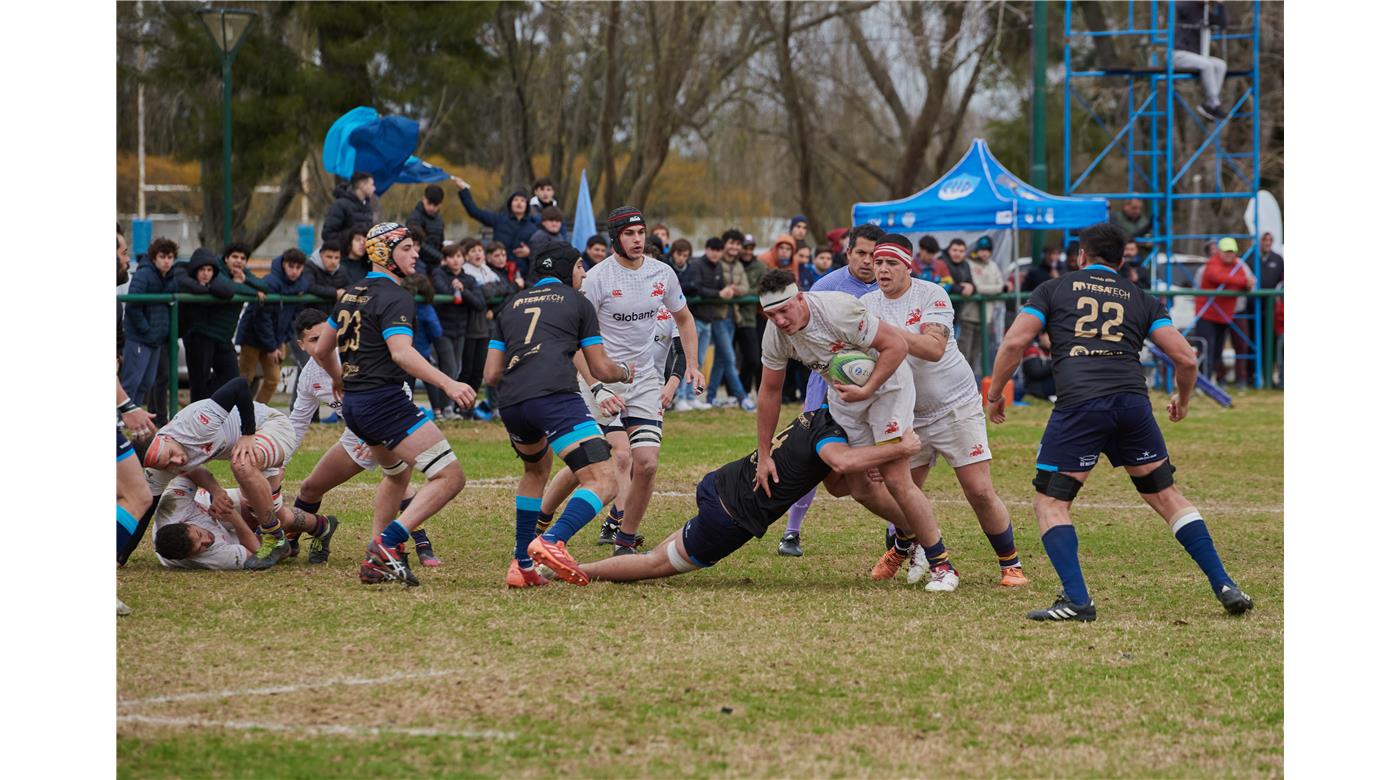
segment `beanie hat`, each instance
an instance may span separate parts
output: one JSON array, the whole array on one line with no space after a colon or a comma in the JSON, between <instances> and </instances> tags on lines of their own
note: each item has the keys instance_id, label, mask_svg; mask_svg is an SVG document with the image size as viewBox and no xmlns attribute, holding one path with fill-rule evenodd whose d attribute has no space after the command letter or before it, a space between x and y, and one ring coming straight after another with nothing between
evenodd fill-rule
<instances>
[{"instance_id":1,"label":"beanie hat","mask_svg":"<svg viewBox=\"0 0 1400 780\"><path fill-rule=\"evenodd\" d=\"M569 281L575 264L580 260L581 256L579 252L567 242L553 241L544 246L533 260L531 268L532 273L536 278L551 277L564 281Z\"/></svg>"}]
</instances>

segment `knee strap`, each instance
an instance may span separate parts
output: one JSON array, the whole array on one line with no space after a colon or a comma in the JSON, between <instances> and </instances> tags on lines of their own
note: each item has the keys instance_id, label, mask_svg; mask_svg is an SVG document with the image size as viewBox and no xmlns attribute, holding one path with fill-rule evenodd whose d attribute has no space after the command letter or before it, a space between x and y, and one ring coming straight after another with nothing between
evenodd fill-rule
<instances>
[{"instance_id":1,"label":"knee strap","mask_svg":"<svg viewBox=\"0 0 1400 780\"><path fill-rule=\"evenodd\" d=\"M529 454L522 453L512 441L511 445L518 458L527 463L534 463L539 461L545 457L549 452L548 447L544 447L535 453Z\"/></svg>"},{"instance_id":2,"label":"knee strap","mask_svg":"<svg viewBox=\"0 0 1400 780\"><path fill-rule=\"evenodd\" d=\"M576 473L587 466L608 461L611 457L611 448L604 439L595 437L583 441L563 458L569 469Z\"/></svg>"},{"instance_id":3,"label":"knee strap","mask_svg":"<svg viewBox=\"0 0 1400 780\"><path fill-rule=\"evenodd\" d=\"M660 425L651 422L638 425L631 429L628 433L630 448L635 449L647 447L660 448L662 439L662 430Z\"/></svg>"},{"instance_id":4,"label":"knee strap","mask_svg":"<svg viewBox=\"0 0 1400 780\"><path fill-rule=\"evenodd\" d=\"M1160 492L1173 485L1175 468L1168 459L1163 461L1158 467L1148 474L1141 476L1129 476L1132 482L1139 493L1144 494L1151 494Z\"/></svg>"},{"instance_id":5,"label":"knee strap","mask_svg":"<svg viewBox=\"0 0 1400 780\"><path fill-rule=\"evenodd\" d=\"M1064 474L1043 469L1037 469L1036 475L1033 481L1033 485L1037 492L1046 495L1051 498L1068 502L1073 500L1081 488L1083 483Z\"/></svg>"},{"instance_id":6,"label":"knee strap","mask_svg":"<svg viewBox=\"0 0 1400 780\"><path fill-rule=\"evenodd\" d=\"M457 460L454 452L446 439L442 439L419 454L415 460L415 467L427 477L431 478Z\"/></svg>"},{"instance_id":7,"label":"knee strap","mask_svg":"<svg viewBox=\"0 0 1400 780\"><path fill-rule=\"evenodd\" d=\"M400 460L390 466L385 466L382 470L385 475L390 476L394 476L404 471L408 468L408 464L404 461Z\"/></svg>"},{"instance_id":8,"label":"knee strap","mask_svg":"<svg viewBox=\"0 0 1400 780\"><path fill-rule=\"evenodd\" d=\"M701 567L679 552L676 541L672 540L666 545L666 553L669 561L678 573L684 573L696 570Z\"/></svg>"}]
</instances>

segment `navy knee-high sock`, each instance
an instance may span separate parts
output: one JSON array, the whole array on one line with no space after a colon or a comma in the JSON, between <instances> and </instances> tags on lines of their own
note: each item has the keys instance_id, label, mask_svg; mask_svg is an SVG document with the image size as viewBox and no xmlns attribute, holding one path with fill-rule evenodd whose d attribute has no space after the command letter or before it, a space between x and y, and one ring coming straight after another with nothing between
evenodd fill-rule
<instances>
[{"instance_id":1,"label":"navy knee-high sock","mask_svg":"<svg viewBox=\"0 0 1400 780\"><path fill-rule=\"evenodd\" d=\"M557 522L544 532L543 539L550 542L560 541L567 542L583 527L589 523L603 509L603 502L594 492L586 488L580 487L574 491Z\"/></svg>"},{"instance_id":2,"label":"navy knee-high sock","mask_svg":"<svg viewBox=\"0 0 1400 780\"><path fill-rule=\"evenodd\" d=\"M534 532L535 522L539 514L542 501L539 497L517 496L515 498L516 515L515 526L515 543L514 556L522 568L530 568L533 564L527 550L529 544L534 538Z\"/></svg>"},{"instance_id":3,"label":"navy knee-high sock","mask_svg":"<svg viewBox=\"0 0 1400 780\"><path fill-rule=\"evenodd\" d=\"M1044 548L1054 567L1061 581L1065 594L1073 603L1082 605L1089 603L1089 596L1079 563L1077 533L1072 525L1058 525L1049 529L1041 537Z\"/></svg>"},{"instance_id":4,"label":"navy knee-high sock","mask_svg":"<svg viewBox=\"0 0 1400 780\"><path fill-rule=\"evenodd\" d=\"M1207 577L1214 592L1218 593L1223 586L1237 587L1227 574L1220 560L1207 527L1199 512L1194 510L1180 518L1173 524L1173 534Z\"/></svg>"}]
</instances>

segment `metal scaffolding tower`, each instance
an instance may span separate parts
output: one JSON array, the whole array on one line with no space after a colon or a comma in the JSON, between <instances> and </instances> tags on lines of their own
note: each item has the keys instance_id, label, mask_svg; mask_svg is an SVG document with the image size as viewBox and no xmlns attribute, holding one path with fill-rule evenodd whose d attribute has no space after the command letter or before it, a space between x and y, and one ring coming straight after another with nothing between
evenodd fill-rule
<instances>
[{"instance_id":1,"label":"metal scaffolding tower","mask_svg":"<svg viewBox=\"0 0 1400 780\"><path fill-rule=\"evenodd\" d=\"M1260 1L1229 4L1227 27L1220 31L1203 30L1204 46L1229 64L1221 96L1225 119L1204 119L1196 112L1198 72L1175 69L1171 54L1176 48L1177 0L1127 0L1126 30L1075 30L1075 0L1066 0L1064 11L1063 148L1065 194L1141 199L1152 217L1153 235L1138 240L1153 246L1150 270L1154 286L1191 287L1189 271L1173 261L1176 254L1200 254L1204 242L1230 236L1250 242L1240 256L1259 276L1258 234L1178 232L1193 207L1204 201L1231 201L1241 219L1259 190L1259 105ZM1260 388L1265 380L1258 355L1263 327L1261 301L1253 298L1232 327L1239 333L1236 360L1252 360L1253 385ZM1072 151L1075 122L1088 119L1111 139L1086 165L1076 171ZM1083 42L1105 37L1132 48L1132 62L1095 62L1098 49L1085 49ZM1123 184L1115 191L1093 191L1088 184L1105 181L1105 173ZM1231 147L1225 145L1226 132L1245 123L1248 133L1230 132ZM1102 101L1104 94L1119 93L1118 101ZM1100 102L1090 100L1091 85ZM1237 148L1247 136L1247 148Z\"/></svg>"}]
</instances>

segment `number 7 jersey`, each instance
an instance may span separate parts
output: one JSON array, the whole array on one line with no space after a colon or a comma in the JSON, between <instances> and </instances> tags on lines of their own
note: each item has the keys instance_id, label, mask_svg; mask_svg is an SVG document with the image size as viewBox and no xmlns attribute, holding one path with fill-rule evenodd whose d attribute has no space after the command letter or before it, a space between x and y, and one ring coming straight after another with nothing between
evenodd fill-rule
<instances>
[{"instance_id":1,"label":"number 7 jersey","mask_svg":"<svg viewBox=\"0 0 1400 780\"><path fill-rule=\"evenodd\" d=\"M1051 342L1052 369L1057 395L1056 407L1064 407L1095 398L1125 392L1147 395L1145 377L1139 362L1139 354L1147 337L1158 327L1172 327L1172 322L1164 306L1117 272L1105 266L1095 264L1049 281L1036 288L1022 312L1039 318Z\"/></svg>"},{"instance_id":2,"label":"number 7 jersey","mask_svg":"<svg viewBox=\"0 0 1400 780\"><path fill-rule=\"evenodd\" d=\"M602 343L596 313L592 305L580 293L551 277L546 277L533 286L520 291L508 298L494 317L489 348L505 353L505 371L496 388L498 407L505 407L535 398L561 393L577 394L579 389L572 357L579 348ZM650 322L636 327L645 328L649 337L655 326Z\"/></svg>"}]
</instances>

